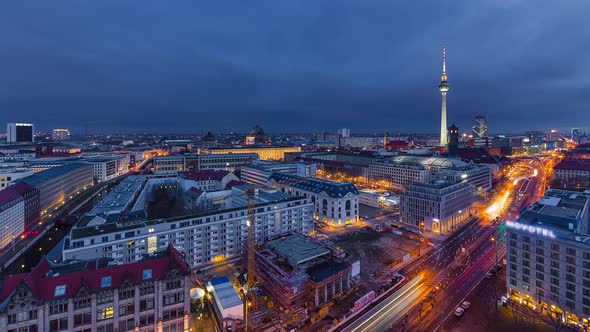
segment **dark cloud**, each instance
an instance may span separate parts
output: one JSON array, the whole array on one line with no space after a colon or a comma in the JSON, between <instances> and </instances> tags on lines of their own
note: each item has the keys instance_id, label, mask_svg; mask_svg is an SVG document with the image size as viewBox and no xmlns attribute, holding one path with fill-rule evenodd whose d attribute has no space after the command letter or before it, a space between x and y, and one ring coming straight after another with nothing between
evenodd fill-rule
<instances>
[{"instance_id":1,"label":"dark cloud","mask_svg":"<svg viewBox=\"0 0 590 332\"><path fill-rule=\"evenodd\" d=\"M584 127L589 120L590 46L585 22L590 5L586 0L562 2L502 0L424 1L398 2L388 0L240 1L178 1L173 4L160 1L94 1L64 0L56 2L29 4L18 0L4 5L0 15L0 109L4 121L32 121L45 130L59 125L82 131L84 121L92 121L91 131L122 132L151 129L163 132L201 132L207 129L244 131L258 121L270 132L318 131L346 126L357 132L377 133L388 127L392 132L437 132L441 96L436 89L440 73L440 49L445 38L448 44L448 67L451 89L448 99L448 119L466 130L474 113L487 113L494 132L518 132L530 129Z\"/></svg>"}]
</instances>

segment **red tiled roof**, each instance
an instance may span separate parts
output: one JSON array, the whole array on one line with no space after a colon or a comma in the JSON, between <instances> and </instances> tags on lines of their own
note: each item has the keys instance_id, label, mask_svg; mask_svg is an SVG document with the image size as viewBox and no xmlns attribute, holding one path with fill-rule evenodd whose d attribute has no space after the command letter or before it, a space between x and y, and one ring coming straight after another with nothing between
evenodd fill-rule
<instances>
[{"instance_id":1,"label":"red tiled roof","mask_svg":"<svg viewBox=\"0 0 590 332\"><path fill-rule=\"evenodd\" d=\"M247 183L235 180L232 180L228 182L225 189L231 189L232 187L246 184Z\"/></svg>"},{"instance_id":2,"label":"red tiled roof","mask_svg":"<svg viewBox=\"0 0 590 332\"><path fill-rule=\"evenodd\" d=\"M0 207L8 203L17 199L21 198L21 197L16 191L11 189L12 185L6 188L7 189L0 190Z\"/></svg>"},{"instance_id":3,"label":"red tiled roof","mask_svg":"<svg viewBox=\"0 0 590 332\"><path fill-rule=\"evenodd\" d=\"M191 171L179 172L179 176L183 178L198 181L212 180L216 180L220 181L224 177L230 173L229 171L221 170L203 170L201 171Z\"/></svg>"},{"instance_id":4,"label":"red tiled roof","mask_svg":"<svg viewBox=\"0 0 590 332\"><path fill-rule=\"evenodd\" d=\"M30 288L35 297L47 301L59 298L67 298L75 295L80 289L83 284L87 286L91 292L119 287L127 278L133 283L143 283L143 270L152 269L152 275L149 280L161 280L172 266L179 267L183 273L188 273L189 268L179 252L169 245L164 256L152 258L133 263L97 268L97 261L87 261L82 271L67 273L61 275L46 277L47 273L52 269L50 264L45 258L29 273L6 276L0 294L0 303L5 301L22 281ZM65 285L65 293L60 296L55 296L55 287ZM102 278L111 276L111 284L107 287L101 287Z\"/></svg>"},{"instance_id":5,"label":"red tiled roof","mask_svg":"<svg viewBox=\"0 0 590 332\"><path fill-rule=\"evenodd\" d=\"M18 193L18 194L23 195L31 191L35 190L36 189L25 182L19 182L15 184L10 186L9 188L11 188Z\"/></svg>"},{"instance_id":6,"label":"red tiled roof","mask_svg":"<svg viewBox=\"0 0 590 332\"><path fill-rule=\"evenodd\" d=\"M589 171L590 171L590 160L584 159L564 159L564 160L554 167L554 169L572 170Z\"/></svg>"}]
</instances>

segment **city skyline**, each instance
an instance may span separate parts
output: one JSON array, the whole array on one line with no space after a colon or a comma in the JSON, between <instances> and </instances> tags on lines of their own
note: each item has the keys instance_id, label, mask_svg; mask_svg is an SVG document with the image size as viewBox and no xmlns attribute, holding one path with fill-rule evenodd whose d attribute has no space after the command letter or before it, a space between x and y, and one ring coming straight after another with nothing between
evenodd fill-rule
<instances>
[{"instance_id":1,"label":"city skyline","mask_svg":"<svg viewBox=\"0 0 590 332\"><path fill-rule=\"evenodd\" d=\"M13 3L0 22L0 27L12 33L0 37L4 46L0 54L0 108L10 111L5 122L33 121L42 131L64 126L81 133L87 121L92 133L153 131L162 132L246 132L257 121L269 132L319 132L347 126L355 132L393 132L437 133L441 98L436 88L440 71L440 49L444 39L449 46L454 90L449 99L447 120L468 133L473 115L488 114L491 133L518 132L535 129L557 129L566 133L572 126L586 130L588 96L584 92L590 67L578 45L583 45L583 34L576 32L588 5L580 1L554 11L550 4L529 4L517 1L446 4L419 4L399 5L376 1L371 3L327 3L299 4L261 3L239 6L187 4L183 7L167 8L156 2L143 3L141 8L116 2L90 3L65 2L31 10L25 4ZM37 22L36 28L23 26L23 14ZM107 25L103 15L111 15Z\"/></svg>"}]
</instances>

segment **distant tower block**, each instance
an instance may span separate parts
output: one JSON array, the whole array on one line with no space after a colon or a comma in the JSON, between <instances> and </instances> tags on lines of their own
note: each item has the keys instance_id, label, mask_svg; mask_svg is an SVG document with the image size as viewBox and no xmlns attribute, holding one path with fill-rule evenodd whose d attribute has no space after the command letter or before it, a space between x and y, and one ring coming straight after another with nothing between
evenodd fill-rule
<instances>
[{"instance_id":1,"label":"distant tower block","mask_svg":"<svg viewBox=\"0 0 590 332\"><path fill-rule=\"evenodd\" d=\"M446 146L448 142L447 126L446 111L446 97L449 87L447 80L446 67L446 42L443 46L443 66L441 78L441 82L438 87L441 93L442 97L441 114L440 137L440 146Z\"/></svg>"},{"instance_id":2,"label":"distant tower block","mask_svg":"<svg viewBox=\"0 0 590 332\"><path fill-rule=\"evenodd\" d=\"M489 136L488 135L488 129L487 122L488 120L487 115L477 115L473 117L473 123L472 130L474 137L478 137L481 138Z\"/></svg>"}]
</instances>

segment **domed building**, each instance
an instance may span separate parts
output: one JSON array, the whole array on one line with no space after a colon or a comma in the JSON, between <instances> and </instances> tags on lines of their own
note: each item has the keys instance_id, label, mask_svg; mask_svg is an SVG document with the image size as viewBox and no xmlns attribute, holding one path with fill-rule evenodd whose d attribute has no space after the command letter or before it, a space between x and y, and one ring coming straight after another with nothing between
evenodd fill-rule
<instances>
[{"instance_id":1,"label":"domed building","mask_svg":"<svg viewBox=\"0 0 590 332\"><path fill-rule=\"evenodd\" d=\"M246 137L244 144L247 145L264 145L268 144L268 142L264 131L258 124L250 131L250 135Z\"/></svg>"},{"instance_id":2,"label":"domed building","mask_svg":"<svg viewBox=\"0 0 590 332\"><path fill-rule=\"evenodd\" d=\"M216 147L217 145L217 140L215 136L210 132L212 131L208 131L208 133L204 136L201 139L200 146L203 147Z\"/></svg>"}]
</instances>

